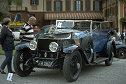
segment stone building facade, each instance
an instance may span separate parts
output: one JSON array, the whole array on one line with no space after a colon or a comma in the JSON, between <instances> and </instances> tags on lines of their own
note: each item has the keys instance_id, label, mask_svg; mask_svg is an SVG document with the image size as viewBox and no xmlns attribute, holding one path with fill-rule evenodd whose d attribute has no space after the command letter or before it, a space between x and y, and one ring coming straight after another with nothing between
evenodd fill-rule
<instances>
[{"instance_id":1,"label":"stone building facade","mask_svg":"<svg viewBox=\"0 0 126 84\"><path fill-rule=\"evenodd\" d=\"M22 0L22 3L18 4L14 4L12 3L9 8L9 9L11 13L11 15L10 15L12 20L15 20L15 16L22 16L23 20L26 21L27 21L30 16L35 16L37 19L37 23L38 23L40 27L48 24L55 24L55 21L58 19L63 19L80 20L78 19L85 20L93 20L97 21L97 20L99 21L100 19L100 21L104 19L102 13L102 0Z\"/></svg>"},{"instance_id":2,"label":"stone building facade","mask_svg":"<svg viewBox=\"0 0 126 84\"><path fill-rule=\"evenodd\" d=\"M121 32L126 32L126 18L125 20L126 14L126 0L104 0L103 3L103 12L104 20L112 21L113 22L113 26L118 32L123 33ZM121 21L121 19L124 19L124 21Z\"/></svg>"}]
</instances>

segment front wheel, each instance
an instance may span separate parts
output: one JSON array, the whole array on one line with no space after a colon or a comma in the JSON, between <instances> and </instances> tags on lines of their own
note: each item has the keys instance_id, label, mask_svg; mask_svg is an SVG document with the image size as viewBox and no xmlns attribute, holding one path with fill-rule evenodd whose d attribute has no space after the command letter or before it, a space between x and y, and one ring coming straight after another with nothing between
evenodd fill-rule
<instances>
[{"instance_id":1,"label":"front wheel","mask_svg":"<svg viewBox=\"0 0 126 84\"><path fill-rule=\"evenodd\" d=\"M108 54L109 56L108 55L109 59L105 60L105 65L108 66L112 65L113 59L113 58L115 55L113 46L111 46L111 48Z\"/></svg>"},{"instance_id":2,"label":"front wheel","mask_svg":"<svg viewBox=\"0 0 126 84\"><path fill-rule=\"evenodd\" d=\"M64 60L63 67L63 73L65 77L68 82L72 82L78 79L78 77L81 71L82 65L82 60L81 55L79 51L76 51L71 54L66 55Z\"/></svg>"},{"instance_id":3,"label":"front wheel","mask_svg":"<svg viewBox=\"0 0 126 84\"><path fill-rule=\"evenodd\" d=\"M31 72L33 68L30 66L26 66L25 64L29 57L28 53L24 52L16 51L13 62L15 72L20 76L23 77L28 76Z\"/></svg>"}]
</instances>

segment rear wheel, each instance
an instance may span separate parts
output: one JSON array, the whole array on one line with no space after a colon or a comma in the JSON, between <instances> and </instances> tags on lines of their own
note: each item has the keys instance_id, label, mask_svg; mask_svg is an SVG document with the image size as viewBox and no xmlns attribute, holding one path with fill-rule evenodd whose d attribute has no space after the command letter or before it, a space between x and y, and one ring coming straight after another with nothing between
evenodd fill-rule
<instances>
[{"instance_id":1,"label":"rear wheel","mask_svg":"<svg viewBox=\"0 0 126 84\"><path fill-rule=\"evenodd\" d=\"M22 52L16 51L13 62L14 67L15 71L19 76L23 77L28 76L31 72L33 68L34 67L28 66L25 65L25 64L29 57L27 53L26 52Z\"/></svg>"},{"instance_id":2,"label":"rear wheel","mask_svg":"<svg viewBox=\"0 0 126 84\"><path fill-rule=\"evenodd\" d=\"M109 59L105 60L105 65L108 66L112 65L113 59L113 58L115 55L113 46L112 45L109 53L108 56L109 54L108 58L109 56Z\"/></svg>"},{"instance_id":3,"label":"rear wheel","mask_svg":"<svg viewBox=\"0 0 126 84\"><path fill-rule=\"evenodd\" d=\"M125 59L126 57L126 48L120 48L118 49L117 50L116 57L121 59Z\"/></svg>"},{"instance_id":4,"label":"rear wheel","mask_svg":"<svg viewBox=\"0 0 126 84\"><path fill-rule=\"evenodd\" d=\"M68 82L72 82L78 79L78 77L81 71L82 65L82 60L81 55L79 51L76 51L71 54L66 55L64 60L63 69L63 73L65 77Z\"/></svg>"}]
</instances>

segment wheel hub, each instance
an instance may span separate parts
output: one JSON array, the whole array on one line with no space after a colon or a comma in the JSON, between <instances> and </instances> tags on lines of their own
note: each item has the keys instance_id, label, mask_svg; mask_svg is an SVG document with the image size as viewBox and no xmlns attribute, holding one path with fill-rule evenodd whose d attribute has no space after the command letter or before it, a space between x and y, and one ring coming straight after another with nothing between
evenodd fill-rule
<instances>
[{"instance_id":1,"label":"wheel hub","mask_svg":"<svg viewBox=\"0 0 126 84\"><path fill-rule=\"evenodd\" d=\"M77 69L80 69L80 63L77 63Z\"/></svg>"},{"instance_id":2,"label":"wheel hub","mask_svg":"<svg viewBox=\"0 0 126 84\"><path fill-rule=\"evenodd\" d=\"M120 55L123 56L124 56L124 52L121 52Z\"/></svg>"}]
</instances>

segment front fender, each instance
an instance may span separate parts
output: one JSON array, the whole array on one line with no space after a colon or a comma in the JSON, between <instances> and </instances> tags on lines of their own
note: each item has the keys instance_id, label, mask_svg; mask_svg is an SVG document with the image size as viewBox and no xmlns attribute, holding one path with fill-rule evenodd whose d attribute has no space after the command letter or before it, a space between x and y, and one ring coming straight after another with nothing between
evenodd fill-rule
<instances>
[{"instance_id":1,"label":"front fender","mask_svg":"<svg viewBox=\"0 0 126 84\"><path fill-rule=\"evenodd\" d=\"M17 51L24 49L24 48L28 48L29 50L29 43L22 43L24 44L19 44L15 46L15 50L19 50Z\"/></svg>"},{"instance_id":2,"label":"front fender","mask_svg":"<svg viewBox=\"0 0 126 84\"><path fill-rule=\"evenodd\" d=\"M110 57L111 46L113 46L115 55L116 53L116 49L115 42L113 41L109 41L107 44L107 53Z\"/></svg>"},{"instance_id":3,"label":"front fender","mask_svg":"<svg viewBox=\"0 0 126 84\"><path fill-rule=\"evenodd\" d=\"M71 53L79 47L76 45L72 45L74 46L70 46L68 47L63 49L63 52L66 53Z\"/></svg>"},{"instance_id":4,"label":"front fender","mask_svg":"<svg viewBox=\"0 0 126 84\"><path fill-rule=\"evenodd\" d=\"M87 63L88 65L89 63L84 50L78 46L76 45L74 45L63 49L63 52L67 54L73 53L74 51L78 50L81 54L83 60L83 64Z\"/></svg>"}]
</instances>

